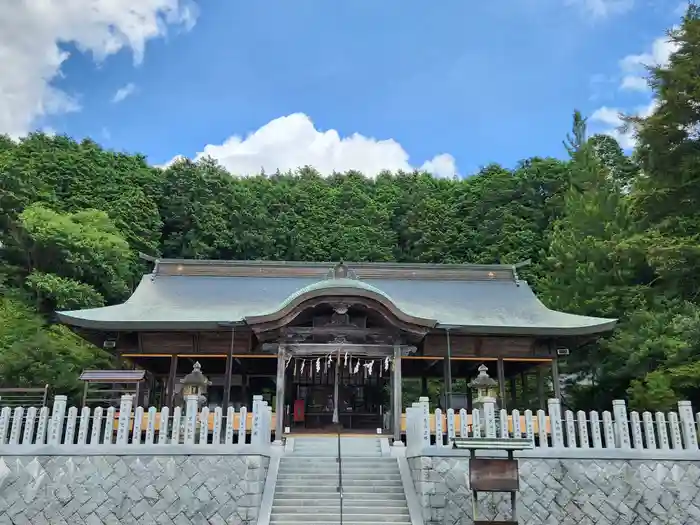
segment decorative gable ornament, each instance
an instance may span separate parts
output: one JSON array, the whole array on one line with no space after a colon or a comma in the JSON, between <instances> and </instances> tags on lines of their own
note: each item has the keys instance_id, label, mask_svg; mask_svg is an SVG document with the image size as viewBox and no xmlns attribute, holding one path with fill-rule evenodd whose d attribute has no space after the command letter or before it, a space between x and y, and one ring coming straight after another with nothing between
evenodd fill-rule
<instances>
[{"instance_id":1,"label":"decorative gable ornament","mask_svg":"<svg viewBox=\"0 0 700 525\"><path fill-rule=\"evenodd\" d=\"M329 270L327 277L329 279L357 279L357 274L342 261Z\"/></svg>"}]
</instances>

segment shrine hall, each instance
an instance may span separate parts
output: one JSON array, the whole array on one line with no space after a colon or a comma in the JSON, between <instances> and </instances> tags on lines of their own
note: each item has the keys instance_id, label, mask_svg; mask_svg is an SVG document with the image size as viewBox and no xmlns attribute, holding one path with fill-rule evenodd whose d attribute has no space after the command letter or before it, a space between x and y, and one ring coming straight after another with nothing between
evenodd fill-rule
<instances>
[{"instance_id":1,"label":"shrine hall","mask_svg":"<svg viewBox=\"0 0 700 525\"><path fill-rule=\"evenodd\" d=\"M404 410L421 395L433 395L433 403L444 409L471 409L472 395L464 386L477 375L477 368L485 364L498 385L498 402L501 408L542 409L548 396L561 397L558 360L613 329L617 320L576 315L547 309L517 272L523 265L356 263L179 260L159 259L124 304L58 313L59 319L86 340L112 353L124 366L144 371L145 382L136 402L146 406L173 406L180 402L181 379L198 363L210 382L205 396L208 407L251 406L252 395L262 395L273 408L274 432L277 437L286 432L312 432L334 427L350 432L377 431L400 439L404 428Z\"/></svg>"}]
</instances>

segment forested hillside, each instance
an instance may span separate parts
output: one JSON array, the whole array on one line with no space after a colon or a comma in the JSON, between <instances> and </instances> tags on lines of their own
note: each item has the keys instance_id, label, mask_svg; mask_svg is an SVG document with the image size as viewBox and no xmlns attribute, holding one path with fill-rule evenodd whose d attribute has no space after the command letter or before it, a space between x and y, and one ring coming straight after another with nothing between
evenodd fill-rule
<instances>
[{"instance_id":1,"label":"forested hillside","mask_svg":"<svg viewBox=\"0 0 700 525\"><path fill-rule=\"evenodd\" d=\"M691 7L681 30L674 34L680 45L668 69L651 71L652 84L659 103L651 116L630 120L639 132L635 154L626 157L615 140L606 136L586 137L585 119L575 113L571 135L565 140L566 160L532 157L512 170L493 164L462 180L438 180L424 173L385 173L371 180L358 173L320 174L307 167L288 173L244 178L228 173L211 160L180 161L163 170L149 165L143 156L105 150L92 141L77 142L67 137L33 134L16 143L0 136L0 384L16 386L51 384L59 390L74 390L80 369L109 366L109 356L82 342L55 321L54 310L97 306L124 301L146 269L137 253L163 257L290 260L512 263L530 258L534 263L522 272L548 306L573 313L618 318L622 321L614 335L578 350L567 362L568 371L589 380L572 390L576 408L607 408L612 398L627 397L636 408L669 409L679 397L700 403L700 109L700 19L697 8Z\"/></svg>"}]
</instances>

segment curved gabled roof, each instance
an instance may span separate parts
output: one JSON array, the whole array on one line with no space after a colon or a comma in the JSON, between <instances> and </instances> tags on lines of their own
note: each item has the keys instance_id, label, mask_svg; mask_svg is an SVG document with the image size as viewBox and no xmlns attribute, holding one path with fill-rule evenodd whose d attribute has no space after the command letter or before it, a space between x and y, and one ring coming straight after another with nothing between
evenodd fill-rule
<instances>
[{"instance_id":1,"label":"curved gabled roof","mask_svg":"<svg viewBox=\"0 0 700 525\"><path fill-rule=\"evenodd\" d=\"M329 275L329 266L321 263L256 263L161 261L154 274L144 276L132 296L123 304L91 309L59 312L60 321L70 325L103 330L217 329L221 324L235 322L255 322L318 295L359 294L372 298L390 307L405 320L425 326L456 329L478 334L547 335L571 336L601 333L614 329L616 320L575 315L551 310L542 304L525 281L519 280L512 266L361 264L348 263L347 267L356 270L356 275Z\"/></svg>"}]
</instances>

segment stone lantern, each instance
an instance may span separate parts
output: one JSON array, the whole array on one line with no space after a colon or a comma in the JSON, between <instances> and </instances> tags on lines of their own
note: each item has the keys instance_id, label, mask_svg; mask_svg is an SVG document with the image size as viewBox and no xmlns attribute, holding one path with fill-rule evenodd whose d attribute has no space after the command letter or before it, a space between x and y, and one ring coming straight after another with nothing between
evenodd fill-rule
<instances>
[{"instance_id":1,"label":"stone lantern","mask_svg":"<svg viewBox=\"0 0 700 525\"><path fill-rule=\"evenodd\" d=\"M197 396L197 401L198 407L202 407L206 403L207 399L205 395L207 388L211 383L201 370L201 366L199 362L195 362L193 366L193 370L182 379L180 381L182 385L182 395L184 400L186 400L188 396Z\"/></svg>"},{"instance_id":2,"label":"stone lantern","mask_svg":"<svg viewBox=\"0 0 700 525\"><path fill-rule=\"evenodd\" d=\"M488 367L483 364L478 369L479 375L467 385L469 388L475 391L476 397L473 402L473 408L478 410L483 413L484 405L489 402L495 406L497 394L498 382L490 377L488 374Z\"/></svg>"}]
</instances>

